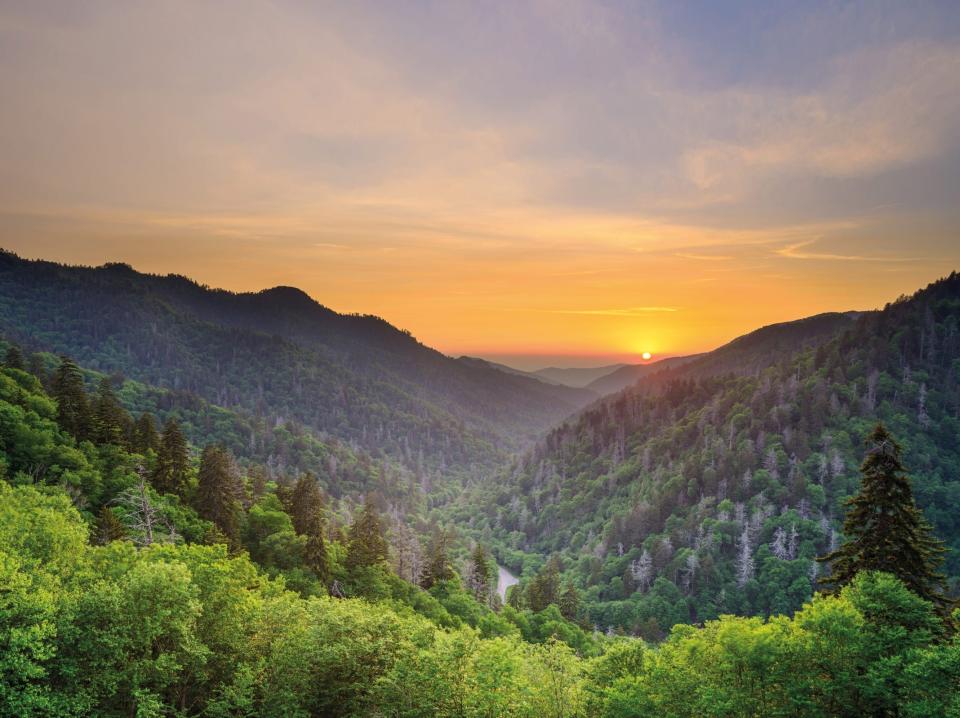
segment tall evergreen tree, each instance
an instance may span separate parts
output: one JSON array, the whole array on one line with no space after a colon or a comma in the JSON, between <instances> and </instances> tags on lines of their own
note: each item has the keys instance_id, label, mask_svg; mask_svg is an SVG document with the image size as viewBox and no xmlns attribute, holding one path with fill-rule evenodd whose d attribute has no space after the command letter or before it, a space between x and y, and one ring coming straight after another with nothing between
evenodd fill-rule
<instances>
[{"instance_id":1,"label":"tall evergreen tree","mask_svg":"<svg viewBox=\"0 0 960 718\"><path fill-rule=\"evenodd\" d=\"M307 471L299 476L290 494L291 519L296 533L306 536L305 563L324 584L329 577L329 569L324 532L323 501L321 490L314 476Z\"/></svg>"},{"instance_id":2,"label":"tall evergreen tree","mask_svg":"<svg viewBox=\"0 0 960 718\"><path fill-rule=\"evenodd\" d=\"M867 439L868 451L861 467L862 479L860 492L849 500L843 530L846 540L838 549L817 560L830 564L830 574L821 579L821 584L830 592L835 592L852 581L860 571L883 571L895 575L914 593L934 603L944 612L954 604L944 593L945 577L937 571L943 560L944 546L933 534L931 527L915 504L909 480L900 459L901 447L882 425L877 425Z\"/></svg>"},{"instance_id":3,"label":"tall evergreen tree","mask_svg":"<svg viewBox=\"0 0 960 718\"><path fill-rule=\"evenodd\" d=\"M506 597L506 604L519 611L527 609L528 605L525 592L521 584L516 584L507 588Z\"/></svg>"},{"instance_id":4,"label":"tall evergreen tree","mask_svg":"<svg viewBox=\"0 0 960 718\"><path fill-rule=\"evenodd\" d=\"M131 428L131 421L128 414L121 404L114 391L112 382L110 378L104 376L99 383L97 392L94 398L91 412L92 420L91 433L93 440L98 443L124 445Z\"/></svg>"},{"instance_id":5,"label":"tall evergreen tree","mask_svg":"<svg viewBox=\"0 0 960 718\"><path fill-rule=\"evenodd\" d=\"M534 611L540 611L552 604L559 604L560 598L560 575L561 565L557 556L553 556L529 584L525 592L529 607Z\"/></svg>"},{"instance_id":6,"label":"tall evergreen tree","mask_svg":"<svg viewBox=\"0 0 960 718\"><path fill-rule=\"evenodd\" d=\"M428 589L439 582L453 579L455 572L450 564L449 553L449 546L451 542L450 532L438 526L433 532L428 546L426 563L421 580L421 585L424 589Z\"/></svg>"},{"instance_id":7,"label":"tall evergreen tree","mask_svg":"<svg viewBox=\"0 0 960 718\"><path fill-rule=\"evenodd\" d=\"M19 347L15 344L11 344L8 348L5 355L4 364L5 368L11 368L21 370L25 370L25 363L23 355Z\"/></svg>"},{"instance_id":8,"label":"tall evergreen tree","mask_svg":"<svg viewBox=\"0 0 960 718\"><path fill-rule=\"evenodd\" d=\"M174 419L169 419L165 424L159 446L156 466L152 478L152 482L156 490L161 493L172 493L184 498L186 491L186 479L188 464L187 442L177 423Z\"/></svg>"},{"instance_id":9,"label":"tall evergreen tree","mask_svg":"<svg viewBox=\"0 0 960 718\"><path fill-rule=\"evenodd\" d=\"M304 472L297 480L293 488L290 498L290 511L294 529L299 535L309 535L318 522L322 523L323 499L319 485L315 477L310 472Z\"/></svg>"},{"instance_id":10,"label":"tall evergreen tree","mask_svg":"<svg viewBox=\"0 0 960 718\"><path fill-rule=\"evenodd\" d=\"M252 501L254 503L260 500L267 493L267 482L268 478L266 468L261 465L255 465L249 469L249 488Z\"/></svg>"},{"instance_id":11,"label":"tall evergreen tree","mask_svg":"<svg viewBox=\"0 0 960 718\"><path fill-rule=\"evenodd\" d=\"M559 598L559 606L561 614L568 620L575 621L579 615L580 607L580 597L576 588L572 582L568 580L565 584L562 592Z\"/></svg>"},{"instance_id":12,"label":"tall evergreen tree","mask_svg":"<svg viewBox=\"0 0 960 718\"><path fill-rule=\"evenodd\" d=\"M468 580L469 587L476 599L482 603L487 603L490 595L490 563L488 554L481 544L477 544L471 556L470 563L470 572Z\"/></svg>"},{"instance_id":13,"label":"tall evergreen tree","mask_svg":"<svg viewBox=\"0 0 960 718\"><path fill-rule=\"evenodd\" d=\"M88 439L90 423L89 404L84 385L83 377L78 367L70 358L63 356L53 378L52 396L57 400L58 408L57 420L62 428L79 440Z\"/></svg>"},{"instance_id":14,"label":"tall evergreen tree","mask_svg":"<svg viewBox=\"0 0 960 718\"><path fill-rule=\"evenodd\" d=\"M127 537L126 529L123 524L117 517L113 509L107 506L103 506L97 516L94 527L94 539L98 544L105 545L115 540L121 540Z\"/></svg>"},{"instance_id":15,"label":"tall evergreen tree","mask_svg":"<svg viewBox=\"0 0 960 718\"><path fill-rule=\"evenodd\" d=\"M308 533L304 556L305 563L316 575L321 582L326 584L329 578L329 565L322 521L318 518L315 524Z\"/></svg>"},{"instance_id":16,"label":"tall evergreen tree","mask_svg":"<svg viewBox=\"0 0 960 718\"><path fill-rule=\"evenodd\" d=\"M159 436L156 427L155 419L152 414L148 412L143 412L135 422L132 433L131 448L138 453L143 454L150 450L156 451L159 446Z\"/></svg>"},{"instance_id":17,"label":"tall evergreen tree","mask_svg":"<svg viewBox=\"0 0 960 718\"><path fill-rule=\"evenodd\" d=\"M239 541L239 520L240 508L238 500L238 484L229 454L221 445L208 445L202 452L199 470L196 503L195 508L200 516L214 523L223 534L232 547L237 546Z\"/></svg>"},{"instance_id":18,"label":"tall evergreen tree","mask_svg":"<svg viewBox=\"0 0 960 718\"><path fill-rule=\"evenodd\" d=\"M351 569L373 566L384 563L387 559L388 549L383 527L378 513L374 505L368 498L362 510L351 525L348 534L348 549L346 559L346 566Z\"/></svg>"}]
</instances>

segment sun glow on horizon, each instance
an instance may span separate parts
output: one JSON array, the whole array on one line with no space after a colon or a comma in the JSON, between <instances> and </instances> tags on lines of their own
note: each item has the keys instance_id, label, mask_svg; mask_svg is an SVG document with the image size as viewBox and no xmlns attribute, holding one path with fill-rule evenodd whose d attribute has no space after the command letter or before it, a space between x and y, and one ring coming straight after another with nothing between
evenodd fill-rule
<instances>
[{"instance_id":1,"label":"sun glow on horizon","mask_svg":"<svg viewBox=\"0 0 960 718\"><path fill-rule=\"evenodd\" d=\"M644 361L648 361L652 358L652 354L648 351L644 351L641 356Z\"/></svg>"},{"instance_id":2,"label":"sun glow on horizon","mask_svg":"<svg viewBox=\"0 0 960 718\"><path fill-rule=\"evenodd\" d=\"M708 351L761 326L826 312L877 308L960 267L955 188L960 178L960 137L954 120L960 107L960 13L952 7L866 4L854 8L798 3L777 12L710 13L706 24L697 5L656 0L650 3L296 3L201 4L125 3L44 3L16 0L0 4L1 85L7 111L0 115L0 247L25 257L88 265L125 261L140 271L178 274L235 292L293 285L339 313L375 314L449 356L501 356L534 369L539 362L636 363Z\"/></svg>"}]
</instances>

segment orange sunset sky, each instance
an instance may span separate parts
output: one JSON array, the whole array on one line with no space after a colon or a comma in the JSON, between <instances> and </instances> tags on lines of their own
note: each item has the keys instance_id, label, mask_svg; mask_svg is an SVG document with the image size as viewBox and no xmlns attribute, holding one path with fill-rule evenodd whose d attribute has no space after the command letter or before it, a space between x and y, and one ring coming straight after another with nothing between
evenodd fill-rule
<instances>
[{"instance_id":1,"label":"orange sunset sky","mask_svg":"<svg viewBox=\"0 0 960 718\"><path fill-rule=\"evenodd\" d=\"M826 311L875 308L960 267L960 15L956 3L689 3L647 2L401 3L211 2L129 3L92 1L88 3L5 2L0 8L0 246L28 257L89 264L123 260L144 271L180 274L237 291L293 284L336 311L375 313L446 353L485 356L528 368L551 364L588 365L707 350L758 326Z\"/></svg>"}]
</instances>

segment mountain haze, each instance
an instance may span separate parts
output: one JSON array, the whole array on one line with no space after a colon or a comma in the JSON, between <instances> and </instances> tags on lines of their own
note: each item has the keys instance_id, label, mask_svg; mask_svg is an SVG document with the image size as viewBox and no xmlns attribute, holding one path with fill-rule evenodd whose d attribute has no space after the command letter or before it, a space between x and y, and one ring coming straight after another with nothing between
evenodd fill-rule
<instances>
[{"instance_id":1,"label":"mountain haze","mask_svg":"<svg viewBox=\"0 0 960 718\"><path fill-rule=\"evenodd\" d=\"M615 393L635 383L643 377L674 367L681 366L694 360L698 355L673 357L655 361L646 364L624 365L609 373L599 377L587 384L586 388L601 396Z\"/></svg>"},{"instance_id":2,"label":"mountain haze","mask_svg":"<svg viewBox=\"0 0 960 718\"><path fill-rule=\"evenodd\" d=\"M569 386L583 388L587 387L593 382L627 366L626 364L621 363L606 366L582 368L578 367L548 367L531 372L535 375L551 381Z\"/></svg>"}]
</instances>

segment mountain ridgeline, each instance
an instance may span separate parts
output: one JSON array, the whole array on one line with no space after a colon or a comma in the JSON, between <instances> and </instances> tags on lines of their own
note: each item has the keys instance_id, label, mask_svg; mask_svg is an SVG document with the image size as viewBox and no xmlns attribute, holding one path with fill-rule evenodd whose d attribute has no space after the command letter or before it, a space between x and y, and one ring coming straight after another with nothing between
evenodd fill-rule
<instances>
[{"instance_id":1,"label":"mountain ridgeline","mask_svg":"<svg viewBox=\"0 0 960 718\"><path fill-rule=\"evenodd\" d=\"M375 455L397 460L426 480L451 473L475 477L555 423L597 397L592 392L548 384L526 376L508 376L491 368L459 362L429 348L377 317L338 314L322 306L297 289L281 287L246 295L207 288L183 277L144 275L121 263L90 268L24 260L8 252L0 256L0 334L31 349L69 355L88 368L122 376L248 414L267 426L291 425L293 431L338 439ZM252 431L246 442L255 447L260 438Z\"/></svg>"},{"instance_id":2,"label":"mountain ridgeline","mask_svg":"<svg viewBox=\"0 0 960 718\"><path fill-rule=\"evenodd\" d=\"M683 365L653 374L626 390L599 401L548 434L497 480L478 487L468 503L473 535L492 544L515 570L525 570L527 586L547 555L559 560L563 571L583 589L593 622L657 638L673 623L708 620L724 613L771 615L796 610L813 592L819 569L814 557L836 547L847 498L857 490L864 438L882 421L904 445L904 458L919 505L950 548L946 563L950 576L960 575L960 519L955 511L960 491L960 279L953 274L908 298L901 298L879 312L831 314L765 328Z\"/></svg>"},{"instance_id":3,"label":"mountain ridgeline","mask_svg":"<svg viewBox=\"0 0 960 718\"><path fill-rule=\"evenodd\" d=\"M289 287L249 295L210 290L181 277L141 275L125 265L79 268L0 257L0 716L339 716L571 718L691 717L960 716L960 617L955 601L960 565L960 277L954 274L877 312L828 314L760 329L708 354L543 379L480 360L446 358L377 318L339 315ZM521 576L502 601L495 587L504 564Z\"/></svg>"},{"instance_id":4,"label":"mountain ridgeline","mask_svg":"<svg viewBox=\"0 0 960 718\"><path fill-rule=\"evenodd\" d=\"M796 610L813 592L820 569L813 558L837 547L846 499L856 490L863 437L880 420L902 441L920 507L952 550L946 562L950 576L960 575L960 523L951 507L959 498L960 282L955 274L877 312L830 313L764 327L708 353L573 375L577 388L481 360L445 357L376 317L337 314L288 286L247 295L209 289L183 277L144 275L123 264L80 269L1 254L0 264L0 333L26 347L74 356L87 369L91 388L100 375L120 375L119 396L130 411L177 419L196 447L218 441L249 466L261 465L275 478L310 470L330 496L354 505L372 490L398 520L444 522L486 546L523 578L513 601L523 607L525 591L548 563L581 590L591 624L658 638L677 622L700 621L728 612L765 615Z\"/></svg>"}]
</instances>

